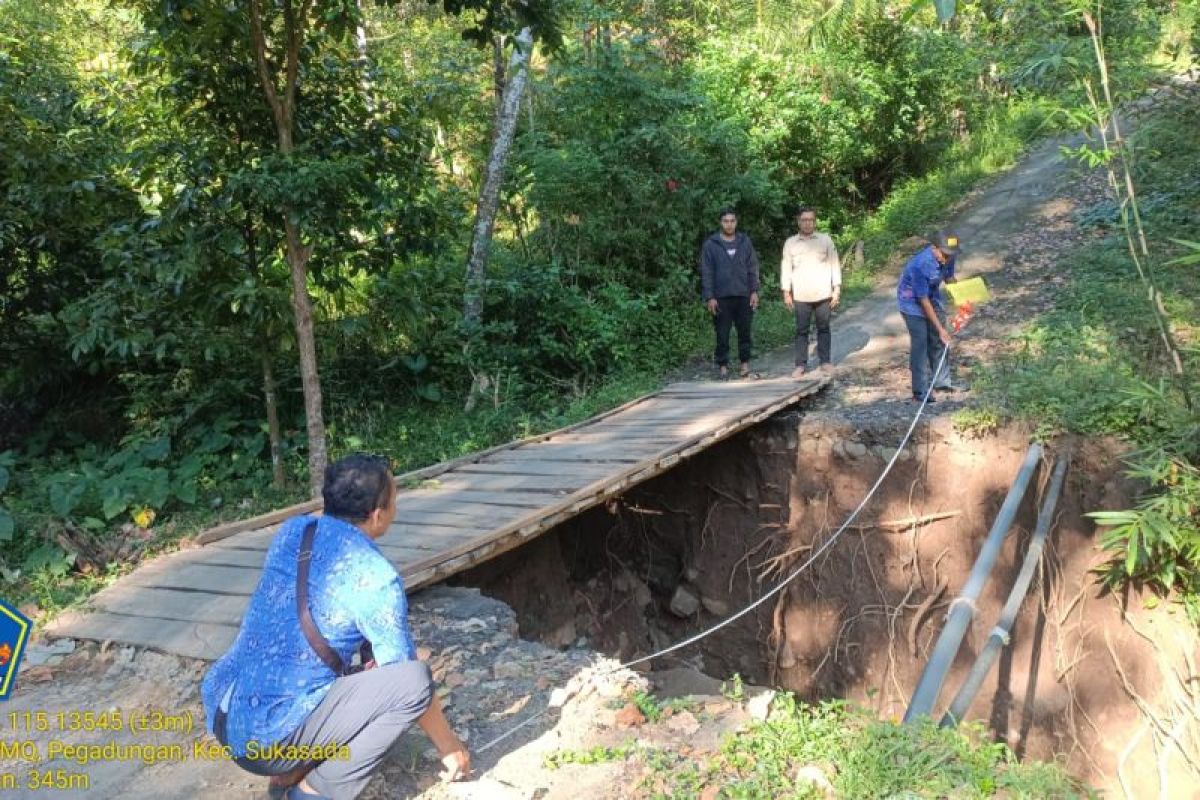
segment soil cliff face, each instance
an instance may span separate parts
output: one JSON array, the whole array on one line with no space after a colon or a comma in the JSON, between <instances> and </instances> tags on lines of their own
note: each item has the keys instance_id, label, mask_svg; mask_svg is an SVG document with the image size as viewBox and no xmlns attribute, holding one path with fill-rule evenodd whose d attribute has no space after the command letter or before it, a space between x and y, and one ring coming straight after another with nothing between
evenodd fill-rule
<instances>
[{"instance_id":1,"label":"soil cliff face","mask_svg":"<svg viewBox=\"0 0 1200 800\"><path fill-rule=\"evenodd\" d=\"M559 646L582 643L625 661L654 651L714 624L753 601L793 571L846 519L876 481L906 429L912 407L780 415L543 537L539 542L460 578L515 607L522 634ZM962 435L945 416L921 423L887 479L850 528L778 597L693 646L652 662L654 670L688 665L720 679L738 673L749 682L791 689L806 698L850 697L890 719L902 716L952 600L957 596L1025 455L1029 432L1010 428L979 439ZM1196 641L1183 620L1122 610L1121 599L1103 595L1090 572L1102 559L1088 511L1132 506L1135 488L1122 476L1119 446L1111 441L1067 440L1046 448L1051 455L1071 453L1072 461L1045 559L1005 648L970 709L970 715L1020 754L1044 758L1063 755L1076 775L1115 788L1121 759L1156 758L1149 741L1132 741L1146 721L1132 696L1157 697L1167 690L1163 659L1185 660ZM1044 462L1029 489L944 687L940 715L991 633L1024 556L1052 464Z\"/></svg>"}]
</instances>

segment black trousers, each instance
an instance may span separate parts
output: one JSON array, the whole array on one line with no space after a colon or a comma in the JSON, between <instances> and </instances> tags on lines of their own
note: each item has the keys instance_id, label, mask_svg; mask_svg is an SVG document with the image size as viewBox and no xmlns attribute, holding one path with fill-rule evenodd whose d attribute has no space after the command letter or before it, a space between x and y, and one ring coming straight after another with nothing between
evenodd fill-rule
<instances>
[{"instance_id":1,"label":"black trousers","mask_svg":"<svg viewBox=\"0 0 1200 800\"><path fill-rule=\"evenodd\" d=\"M713 319L716 333L715 363L719 366L726 366L728 362L730 333L731 327L736 327L738 339L738 360L744 363L750 361L752 352L752 322L753 312L750 306L749 297L741 296L718 297L718 310Z\"/></svg>"},{"instance_id":2,"label":"black trousers","mask_svg":"<svg viewBox=\"0 0 1200 800\"><path fill-rule=\"evenodd\" d=\"M795 354L795 366L807 366L809 351L809 330L814 318L817 335L817 352L819 363L823 365L831 363L831 298L816 302L794 301L793 305L796 321Z\"/></svg>"}]
</instances>

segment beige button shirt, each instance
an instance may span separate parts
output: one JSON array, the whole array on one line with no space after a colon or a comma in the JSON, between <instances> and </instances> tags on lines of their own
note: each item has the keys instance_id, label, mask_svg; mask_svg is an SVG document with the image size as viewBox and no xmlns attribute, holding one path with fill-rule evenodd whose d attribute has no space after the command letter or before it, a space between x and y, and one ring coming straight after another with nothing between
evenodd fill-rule
<instances>
[{"instance_id":1,"label":"beige button shirt","mask_svg":"<svg viewBox=\"0 0 1200 800\"><path fill-rule=\"evenodd\" d=\"M791 291L794 300L804 302L816 302L828 299L841 284L841 274L839 258L833 241L826 233L814 232L809 238L799 234L791 236L785 243L782 254L780 287L784 291Z\"/></svg>"}]
</instances>

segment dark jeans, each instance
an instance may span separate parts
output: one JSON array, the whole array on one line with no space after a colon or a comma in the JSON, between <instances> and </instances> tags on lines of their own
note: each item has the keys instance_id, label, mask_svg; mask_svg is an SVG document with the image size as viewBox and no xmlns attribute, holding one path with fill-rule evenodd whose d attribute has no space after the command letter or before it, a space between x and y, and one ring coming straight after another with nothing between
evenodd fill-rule
<instances>
[{"instance_id":1,"label":"dark jeans","mask_svg":"<svg viewBox=\"0 0 1200 800\"><path fill-rule=\"evenodd\" d=\"M334 757L320 762L306 778L310 786L322 795L339 800L351 800L361 793L393 744L429 707L434 689L429 668L424 662L410 661L390 664L336 679L324 698L298 729L279 743L282 747L301 746L310 748L331 745L342 749L347 758ZM309 762L273 757L265 746L257 759L238 758L237 762L242 768L261 776L281 775ZM222 726L217 726L218 739L224 740Z\"/></svg>"},{"instance_id":2,"label":"dark jeans","mask_svg":"<svg viewBox=\"0 0 1200 800\"><path fill-rule=\"evenodd\" d=\"M798 367L807 366L809 354L809 329L814 317L817 335L817 351L819 363L823 365L831 363L831 334L830 329L831 299L815 302L794 301L793 305L796 321L795 352L795 365Z\"/></svg>"},{"instance_id":3,"label":"dark jeans","mask_svg":"<svg viewBox=\"0 0 1200 800\"><path fill-rule=\"evenodd\" d=\"M753 312L750 307L749 297L736 296L718 298L718 311L714 318L716 336L715 363L719 366L726 366L728 362L730 331L732 326L736 326L738 339L738 352L739 362L750 362L752 350L752 322Z\"/></svg>"},{"instance_id":4,"label":"dark jeans","mask_svg":"<svg viewBox=\"0 0 1200 800\"><path fill-rule=\"evenodd\" d=\"M934 326L923 316L902 314L910 337L910 367L913 395L918 398L923 398L942 358L945 348Z\"/></svg>"}]
</instances>

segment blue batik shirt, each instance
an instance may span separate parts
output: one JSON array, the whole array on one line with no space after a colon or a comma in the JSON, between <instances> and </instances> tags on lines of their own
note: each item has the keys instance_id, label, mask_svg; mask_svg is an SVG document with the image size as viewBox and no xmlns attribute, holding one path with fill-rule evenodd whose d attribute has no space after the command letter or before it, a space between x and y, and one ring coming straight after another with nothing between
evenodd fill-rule
<instances>
[{"instance_id":1,"label":"blue batik shirt","mask_svg":"<svg viewBox=\"0 0 1200 800\"><path fill-rule=\"evenodd\" d=\"M227 696L226 743L236 756L246 756L246 744L252 740L267 747L293 733L320 703L337 676L318 656L304 636L298 617L296 594L297 557L303 529L313 517L299 516L286 522L270 544L262 574L232 647L209 671L202 685L202 697L210 732L217 708ZM309 577L309 605L316 627L347 665L365 639L371 642L375 659L379 666L417 658L408 627L406 597L401 576L368 536L356 526L335 518L321 517L315 533Z\"/></svg>"},{"instance_id":2,"label":"blue batik shirt","mask_svg":"<svg viewBox=\"0 0 1200 800\"><path fill-rule=\"evenodd\" d=\"M937 312L945 311L941 291L941 284L954 278L955 274L955 258L950 258L945 265L939 263L933 253L932 246L927 246L912 257L905 265L897 290L898 307L901 313L916 316L925 316L919 302L920 298L927 297Z\"/></svg>"}]
</instances>

